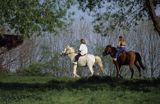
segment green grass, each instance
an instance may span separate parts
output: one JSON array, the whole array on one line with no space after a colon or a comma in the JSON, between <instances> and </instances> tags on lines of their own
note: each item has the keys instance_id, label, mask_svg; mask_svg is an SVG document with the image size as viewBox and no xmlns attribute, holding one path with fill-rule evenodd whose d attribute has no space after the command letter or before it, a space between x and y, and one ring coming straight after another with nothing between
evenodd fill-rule
<instances>
[{"instance_id":1,"label":"green grass","mask_svg":"<svg viewBox=\"0 0 160 104\"><path fill-rule=\"evenodd\" d=\"M67 78L58 78L50 76L42 76L44 77L38 76L0 76L0 104L160 104L160 79L137 80L131 80L117 79L109 77L99 77L95 76L90 78L83 78L79 79Z\"/></svg>"}]
</instances>

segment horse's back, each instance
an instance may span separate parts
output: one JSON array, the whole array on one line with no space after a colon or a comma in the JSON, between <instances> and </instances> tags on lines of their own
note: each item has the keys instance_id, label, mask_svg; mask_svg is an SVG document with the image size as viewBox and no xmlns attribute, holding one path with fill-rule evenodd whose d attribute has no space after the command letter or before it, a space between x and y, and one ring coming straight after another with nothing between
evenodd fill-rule
<instances>
[{"instance_id":1,"label":"horse's back","mask_svg":"<svg viewBox=\"0 0 160 104\"><path fill-rule=\"evenodd\" d=\"M135 55L136 51L125 51L126 53L133 54L134 53Z\"/></svg>"},{"instance_id":2,"label":"horse's back","mask_svg":"<svg viewBox=\"0 0 160 104\"><path fill-rule=\"evenodd\" d=\"M90 54L86 54L86 55L80 57L79 59L79 63L91 63L89 62L94 63L95 62L95 58L94 55Z\"/></svg>"},{"instance_id":3,"label":"horse's back","mask_svg":"<svg viewBox=\"0 0 160 104\"><path fill-rule=\"evenodd\" d=\"M92 54L87 54L87 57L92 58L95 56Z\"/></svg>"},{"instance_id":4,"label":"horse's back","mask_svg":"<svg viewBox=\"0 0 160 104\"><path fill-rule=\"evenodd\" d=\"M87 60L90 61L94 61L95 63L95 56L92 54L87 54Z\"/></svg>"},{"instance_id":5,"label":"horse's back","mask_svg":"<svg viewBox=\"0 0 160 104\"><path fill-rule=\"evenodd\" d=\"M120 57L119 62L124 65L131 64L132 63L133 64L135 62L136 58L136 53L138 52L132 51L127 51L123 52L121 56L120 55L119 59Z\"/></svg>"},{"instance_id":6,"label":"horse's back","mask_svg":"<svg viewBox=\"0 0 160 104\"><path fill-rule=\"evenodd\" d=\"M126 57L128 57L132 58L136 57L136 53L138 52L134 51L126 51L125 54L126 52Z\"/></svg>"}]
</instances>

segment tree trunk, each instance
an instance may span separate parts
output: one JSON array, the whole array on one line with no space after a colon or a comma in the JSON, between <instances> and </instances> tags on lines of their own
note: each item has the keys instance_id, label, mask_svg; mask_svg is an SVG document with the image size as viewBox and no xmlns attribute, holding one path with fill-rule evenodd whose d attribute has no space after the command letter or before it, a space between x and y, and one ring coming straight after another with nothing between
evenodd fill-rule
<instances>
[{"instance_id":1,"label":"tree trunk","mask_svg":"<svg viewBox=\"0 0 160 104\"><path fill-rule=\"evenodd\" d=\"M150 15L153 22L154 26L156 30L159 34L160 37L160 17L158 16L156 16L155 9L153 8L155 8L154 4L155 0L147 0L147 7L149 12L149 16Z\"/></svg>"}]
</instances>

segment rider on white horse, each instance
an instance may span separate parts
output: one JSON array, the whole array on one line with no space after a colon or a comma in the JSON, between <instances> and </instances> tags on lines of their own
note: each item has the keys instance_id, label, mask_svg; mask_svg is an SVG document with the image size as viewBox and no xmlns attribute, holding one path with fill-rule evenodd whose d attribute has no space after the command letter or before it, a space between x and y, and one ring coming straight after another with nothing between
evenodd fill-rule
<instances>
[{"instance_id":1,"label":"rider on white horse","mask_svg":"<svg viewBox=\"0 0 160 104\"><path fill-rule=\"evenodd\" d=\"M91 73L91 75L92 77L94 73L93 66L93 65L97 64L98 65L101 72L105 74L106 73L103 67L103 64L101 58L99 56L95 56L91 54L90 54L85 55L87 53L83 52L85 51L81 51L84 56L80 57L78 61L76 63L78 64L74 64L73 67L73 73L74 77L80 77L77 73L77 65L78 67L81 66L81 67L84 66L82 67L86 66L88 67ZM74 48L69 46L69 45L65 47L64 52L63 50L61 55L66 55L70 58L72 62L75 61L75 56L76 58L77 54ZM79 55L81 56L81 54Z\"/></svg>"},{"instance_id":2,"label":"rider on white horse","mask_svg":"<svg viewBox=\"0 0 160 104\"><path fill-rule=\"evenodd\" d=\"M76 64L77 64L77 62L80 56L84 56L84 55L88 54L88 49L86 43L87 42L83 39L81 39L80 42L81 43L80 46L78 53L75 57L75 59L73 63Z\"/></svg>"}]
</instances>

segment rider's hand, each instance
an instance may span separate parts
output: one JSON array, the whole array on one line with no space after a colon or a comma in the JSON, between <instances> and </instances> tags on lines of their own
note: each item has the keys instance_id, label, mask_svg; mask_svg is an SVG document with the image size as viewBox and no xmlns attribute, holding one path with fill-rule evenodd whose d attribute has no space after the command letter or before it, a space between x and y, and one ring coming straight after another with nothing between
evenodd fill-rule
<instances>
[{"instance_id":1,"label":"rider's hand","mask_svg":"<svg viewBox=\"0 0 160 104\"><path fill-rule=\"evenodd\" d=\"M78 50L78 54L79 53L82 51Z\"/></svg>"}]
</instances>

